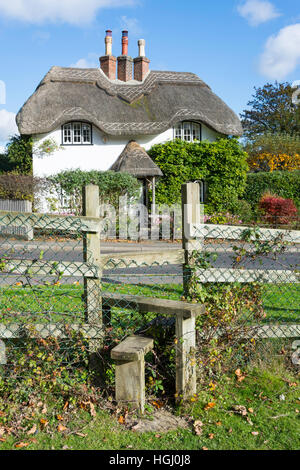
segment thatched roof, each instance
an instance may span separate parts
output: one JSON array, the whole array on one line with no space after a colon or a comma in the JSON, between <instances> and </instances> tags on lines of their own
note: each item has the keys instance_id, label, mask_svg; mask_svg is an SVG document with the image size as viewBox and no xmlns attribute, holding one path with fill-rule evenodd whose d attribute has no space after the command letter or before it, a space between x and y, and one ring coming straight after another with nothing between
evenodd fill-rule
<instances>
[{"instance_id":1,"label":"thatched roof","mask_svg":"<svg viewBox=\"0 0 300 470\"><path fill-rule=\"evenodd\" d=\"M130 141L127 145L114 164L109 169L118 172L125 172L130 174L138 178L159 176L163 176L163 174L159 167L155 164L145 150L135 141Z\"/></svg>"},{"instance_id":2,"label":"thatched roof","mask_svg":"<svg viewBox=\"0 0 300 470\"><path fill-rule=\"evenodd\" d=\"M161 133L168 129L178 122L184 120L194 120L202 122L219 133L226 135L242 135L242 129L240 121L236 114L196 75L189 73L151 71L143 82L132 81L128 82L112 81L108 79L101 69L85 69L53 67L39 85L34 93L23 106L17 116L17 124L21 134L30 135L50 132L64 123L73 120L82 120L91 122L105 133L112 135L148 135Z\"/></svg>"}]
</instances>

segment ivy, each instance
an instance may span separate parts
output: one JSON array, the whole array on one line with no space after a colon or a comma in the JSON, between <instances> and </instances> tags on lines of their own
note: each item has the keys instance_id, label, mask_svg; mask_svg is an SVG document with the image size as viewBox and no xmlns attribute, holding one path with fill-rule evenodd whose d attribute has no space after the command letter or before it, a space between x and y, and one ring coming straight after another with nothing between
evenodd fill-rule
<instances>
[{"instance_id":1,"label":"ivy","mask_svg":"<svg viewBox=\"0 0 300 470\"><path fill-rule=\"evenodd\" d=\"M150 156L160 168L164 174L157 184L157 204L174 204L180 202L181 196L181 185L186 182L204 179L208 184L208 211L222 211L230 209L235 205L238 198L242 196L245 186L248 167L247 162L247 155L242 149L237 139L225 138L212 143L207 141L201 142L186 142L179 140L153 146L149 152Z\"/></svg>"}]
</instances>

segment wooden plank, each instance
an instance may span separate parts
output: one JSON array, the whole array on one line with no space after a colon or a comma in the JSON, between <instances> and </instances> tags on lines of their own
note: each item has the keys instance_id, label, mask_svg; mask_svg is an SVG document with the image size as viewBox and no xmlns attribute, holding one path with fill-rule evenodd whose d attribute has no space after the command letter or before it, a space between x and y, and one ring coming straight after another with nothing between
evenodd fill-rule
<instances>
[{"instance_id":1,"label":"wooden plank","mask_svg":"<svg viewBox=\"0 0 300 470\"><path fill-rule=\"evenodd\" d=\"M253 282L275 284L281 284L292 283L296 284L300 282L300 274L294 271L278 270L246 270L238 269L216 268L209 269L199 269L195 271L195 275L197 278L199 283L212 283L216 282L221 283L231 283L235 282L244 283Z\"/></svg>"},{"instance_id":2,"label":"wooden plank","mask_svg":"<svg viewBox=\"0 0 300 470\"><path fill-rule=\"evenodd\" d=\"M141 296L117 294L115 293L105 293L102 297L103 304L107 306L108 305L112 307L120 307L120 308L137 310L140 312L149 312L172 316L179 315L186 319L205 313L205 305L201 304L193 304L185 302L171 300L158 298L150 298Z\"/></svg>"},{"instance_id":3,"label":"wooden plank","mask_svg":"<svg viewBox=\"0 0 300 470\"><path fill-rule=\"evenodd\" d=\"M129 267L133 268L138 267L161 266L167 264L182 264L184 261L184 250L180 249L176 250L171 249L169 250L159 250L152 252L145 252L115 253L112 255L101 255L101 263L102 269L123 269Z\"/></svg>"},{"instance_id":4,"label":"wooden plank","mask_svg":"<svg viewBox=\"0 0 300 470\"><path fill-rule=\"evenodd\" d=\"M59 230L70 233L83 232L87 232L96 233L101 230L101 220L99 217L81 216L70 216L46 214L10 212L6 211L0 211L0 226L6 226L10 225L14 226L19 226L30 225L34 228L48 230Z\"/></svg>"},{"instance_id":5,"label":"wooden plank","mask_svg":"<svg viewBox=\"0 0 300 470\"><path fill-rule=\"evenodd\" d=\"M19 324L15 323L3 324L0 323L0 338L3 339L31 338L45 338L49 337L64 338L70 338L70 332L82 333L87 338L103 338L103 330L95 326L88 324L71 324L61 323L57 323L33 324Z\"/></svg>"},{"instance_id":6,"label":"wooden plank","mask_svg":"<svg viewBox=\"0 0 300 470\"><path fill-rule=\"evenodd\" d=\"M284 242L300 243L300 230L290 230L271 229L252 227L231 226L225 225L201 224L190 224L187 232L190 238L218 239L237 240L241 240L246 231L251 230L253 233L250 238L253 241L257 240L255 233L258 233L260 241L275 241L277 238Z\"/></svg>"},{"instance_id":7,"label":"wooden plank","mask_svg":"<svg viewBox=\"0 0 300 470\"><path fill-rule=\"evenodd\" d=\"M141 336L132 336L128 337L114 348L111 351L111 358L115 360L124 361L136 361L142 359L143 356L153 349L154 345L154 341L153 339Z\"/></svg>"},{"instance_id":8,"label":"wooden plank","mask_svg":"<svg viewBox=\"0 0 300 470\"><path fill-rule=\"evenodd\" d=\"M0 273L4 274L19 275L51 276L56 276L60 274L65 277L95 277L93 278L101 277L97 266L92 266L88 263L78 262L74 262L35 260L27 260L11 259L6 262L4 267L1 269Z\"/></svg>"}]
</instances>

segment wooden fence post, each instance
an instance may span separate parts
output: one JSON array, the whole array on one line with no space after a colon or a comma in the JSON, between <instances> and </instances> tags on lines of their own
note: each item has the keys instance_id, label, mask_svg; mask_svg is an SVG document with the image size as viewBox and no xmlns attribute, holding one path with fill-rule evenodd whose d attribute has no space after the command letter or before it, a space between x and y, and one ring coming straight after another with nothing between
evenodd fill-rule
<instances>
[{"instance_id":1,"label":"wooden fence post","mask_svg":"<svg viewBox=\"0 0 300 470\"><path fill-rule=\"evenodd\" d=\"M189 224L193 223L197 224L201 222L200 187L199 183L187 183L182 185L182 244L184 251L184 261L185 265L183 267L183 284L185 297L188 295L191 272L190 268L191 262L191 253L195 250L199 250L200 248L199 244L200 242L196 240L191 240L189 234Z\"/></svg>"},{"instance_id":2,"label":"wooden fence post","mask_svg":"<svg viewBox=\"0 0 300 470\"><path fill-rule=\"evenodd\" d=\"M192 313L190 318L186 318L182 315L176 315L176 325L175 334L177 339L176 350L176 395L177 401L185 400L193 396L197 392L196 375L196 362L195 358L196 338L196 331L195 324L196 316Z\"/></svg>"},{"instance_id":3,"label":"wooden fence post","mask_svg":"<svg viewBox=\"0 0 300 470\"><path fill-rule=\"evenodd\" d=\"M100 256L100 243L101 231L99 226L98 232L85 232L83 239L83 251L84 261L99 267L98 276L91 278L84 277L85 319L86 323L90 324L93 330L99 331L99 336L89 339L90 368L97 374L100 370L99 358L97 354L103 343L101 338L103 326L101 290L101 273L100 269L101 265ZM83 188L83 216L99 217L99 188L95 185L88 185Z\"/></svg>"},{"instance_id":4,"label":"wooden fence post","mask_svg":"<svg viewBox=\"0 0 300 470\"><path fill-rule=\"evenodd\" d=\"M195 355L196 340L195 317L193 314L190 318L184 318L184 315L177 315L176 320L176 336L177 340L176 351L176 390L177 400L186 399L196 393L196 378ZM200 185L197 183L187 183L182 185L182 241L184 252L183 281L184 294L186 298L189 292L191 276L191 253L195 250L199 250L198 241L190 239L189 231L189 224L201 222L200 197Z\"/></svg>"}]
</instances>

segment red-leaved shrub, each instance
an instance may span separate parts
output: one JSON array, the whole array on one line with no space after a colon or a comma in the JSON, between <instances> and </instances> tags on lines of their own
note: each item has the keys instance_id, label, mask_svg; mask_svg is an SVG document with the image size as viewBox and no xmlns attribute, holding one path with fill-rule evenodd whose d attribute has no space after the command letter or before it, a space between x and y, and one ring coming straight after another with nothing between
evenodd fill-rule
<instances>
[{"instance_id":1,"label":"red-leaved shrub","mask_svg":"<svg viewBox=\"0 0 300 470\"><path fill-rule=\"evenodd\" d=\"M268 223L277 224L288 224L297 217L298 212L293 200L271 195L263 195L260 201L259 207L263 214L265 219Z\"/></svg>"}]
</instances>

